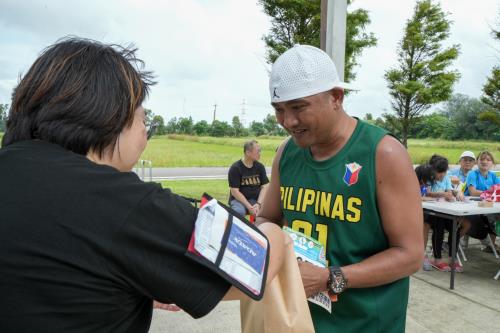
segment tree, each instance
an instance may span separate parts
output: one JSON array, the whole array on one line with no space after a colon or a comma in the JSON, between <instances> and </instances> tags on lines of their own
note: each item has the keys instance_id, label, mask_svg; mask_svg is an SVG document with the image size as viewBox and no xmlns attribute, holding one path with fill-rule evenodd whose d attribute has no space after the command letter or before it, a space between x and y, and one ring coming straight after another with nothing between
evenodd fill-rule
<instances>
[{"instance_id":1,"label":"tree","mask_svg":"<svg viewBox=\"0 0 500 333\"><path fill-rule=\"evenodd\" d=\"M150 109L144 108L145 118L145 124L147 127L151 126L154 115L153 111Z\"/></svg>"},{"instance_id":2,"label":"tree","mask_svg":"<svg viewBox=\"0 0 500 333\"><path fill-rule=\"evenodd\" d=\"M4 132L6 128L6 123L8 115L8 105L6 104L0 104L0 132Z\"/></svg>"},{"instance_id":3,"label":"tree","mask_svg":"<svg viewBox=\"0 0 500 333\"><path fill-rule=\"evenodd\" d=\"M489 122L497 125L495 126L500 126L500 66L495 66L492 70L491 76L487 78L487 81L483 87L483 95L480 100L487 105L488 109L482 113L479 117L482 121ZM498 41L500 41L500 30L492 29L492 34L494 38ZM500 29L500 21L498 25Z\"/></svg>"},{"instance_id":4,"label":"tree","mask_svg":"<svg viewBox=\"0 0 500 333\"><path fill-rule=\"evenodd\" d=\"M371 122L373 121L373 115L370 113L366 113L364 119L365 120Z\"/></svg>"},{"instance_id":5,"label":"tree","mask_svg":"<svg viewBox=\"0 0 500 333\"><path fill-rule=\"evenodd\" d=\"M275 115L269 113L263 121L263 126L265 130L266 134L270 135L281 136L285 135L285 131L278 125Z\"/></svg>"},{"instance_id":6,"label":"tree","mask_svg":"<svg viewBox=\"0 0 500 333\"><path fill-rule=\"evenodd\" d=\"M211 125L210 132L210 136L218 137L229 136L231 135L231 127L228 123L224 121L214 120Z\"/></svg>"},{"instance_id":7,"label":"tree","mask_svg":"<svg viewBox=\"0 0 500 333\"><path fill-rule=\"evenodd\" d=\"M193 132L193 120L191 116L189 117L180 117L177 123L178 129L178 133L185 134L192 134Z\"/></svg>"},{"instance_id":8,"label":"tree","mask_svg":"<svg viewBox=\"0 0 500 333\"><path fill-rule=\"evenodd\" d=\"M262 5L264 12L271 17L271 26L270 33L263 38L267 48L267 52L266 56L268 63L274 63L277 57L296 44L306 44L320 47L320 34L321 0L259 0L259 4ZM355 79L354 67L357 65L357 58L362 52L364 48L376 45L377 41L372 33L366 33L365 30L370 21L367 10L358 9L347 13L346 26L345 81L350 82ZM352 2L348 0L348 5Z\"/></svg>"},{"instance_id":9,"label":"tree","mask_svg":"<svg viewBox=\"0 0 500 333\"><path fill-rule=\"evenodd\" d=\"M415 118L417 118L432 105L446 100L451 96L453 85L459 78L459 73L455 71L446 71L447 67L458 57L459 51L458 45L443 49L441 43L448 38L451 23L446 17L439 4L435 4L430 0L421 0L416 3L413 16L406 23L404 35L398 47L398 67L386 71L385 75L392 100L391 105L397 116L403 144L407 147L407 139Z\"/></svg>"},{"instance_id":10,"label":"tree","mask_svg":"<svg viewBox=\"0 0 500 333\"><path fill-rule=\"evenodd\" d=\"M155 126L155 135L164 135L167 133L166 130L163 117L159 115L155 115L152 120L152 121L153 126Z\"/></svg>"},{"instance_id":11,"label":"tree","mask_svg":"<svg viewBox=\"0 0 500 333\"><path fill-rule=\"evenodd\" d=\"M448 118L441 114L437 113L432 113L432 114L421 117L415 124L411 133L411 136L417 138L442 138L450 127L450 122Z\"/></svg>"},{"instance_id":12,"label":"tree","mask_svg":"<svg viewBox=\"0 0 500 333\"><path fill-rule=\"evenodd\" d=\"M481 101L489 106L489 111L493 111L500 112L500 66L495 66L492 71L491 77L488 77L486 83L483 87L483 91L484 95L481 97Z\"/></svg>"},{"instance_id":13,"label":"tree","mask_svg":"<svg viewBox=\"0 0 500 333\"><path fill-rule=\"evenodd\" d=\"M169 134L175 134L179 132L179 128L177 118L175 117L171 119L170 119L165 127L166 133Z\"/></svg>"},{"instance_id":14,"label":"tree","mask_svg":"<svg viewBox=\"0 0 500 333\"><path fill-rule=\"evenodd\" d=\"M239 136L243 136L244 128L238 116L234 116L232 119L232 123L233 135L237 137Z\"/></svg>"},{"instance_id":15,"label":"tree","mask_svg":"<svg viewBox=\"0 0 500 333\"><path fill-rule=\"evenodd\" d=\"M250 125L251 132L256 136L260 136L265 134L265 130L264 125L262 122L253 121Z\"/></svg>"},{"instance_id":16,"label":"tree","mask_svg":"<svg viewBox=\"0 0 500 333\"><path fill-rule=\"evenodd\" d=\"M444 106L440 113L448 119L448 126L444 131L444 138L449 139L481 139L485 138L490 140L493 139L491 136L497 126L493 126L482 121L478 118L486 109L487 106L479 100L475 98L471 98L462 94L455 94Z\"/></svg>"},{"instance_id":17,"label":"tree","mask_svg":"<svg viewBox=\"0 0 500 333\"><path fill-rule=\"evenodd\" d=\"M207 121L203 120L202 120L198 122L193 126L194 133L199 136L204 136L208 135L210 130L210 126Z\"/></svg>"}]
</instances>

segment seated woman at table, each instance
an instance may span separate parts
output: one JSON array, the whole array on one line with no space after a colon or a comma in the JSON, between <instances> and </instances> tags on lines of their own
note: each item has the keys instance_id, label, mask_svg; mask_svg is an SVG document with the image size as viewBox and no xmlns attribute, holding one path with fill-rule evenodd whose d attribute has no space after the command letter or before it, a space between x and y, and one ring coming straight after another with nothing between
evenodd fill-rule
<instances>
[{"instance_id":1,"label":"seated woman at table","mask_svg":"<svg viewBox=\"0 0 500 333\"><path fill-rule=\"evenodd\" d=\"M476 158L473 152L469 151L464 151L461 155L459 161L459 167L448 171L452 184L455 185L455 188L461 190L466 196L469 195L466 183L467 176L474 167L476 162Z\"/></svg>"},{"instance_id":2,"label":"seated woman at table","mask_svg":"<svg viewBox=\"0 0 500 333\"><path fill-rule=\"evenodd\" d=\"M480 196L482 193L493 185L500 184L500 178L491 170L495 162L492 154L487 151L483 151L478 156L478 168L469 172L467 178L466 183L469 192L471 196ZM493 227L492 227L487 218L484 217L479 220L483 223L473 223L470 235L475 238L484 238L484 235L487 231L494 245L496 238L496 234ZM484 251L492 253L491 247L487 246ZM496 251L500 251L498 247Z\"/></svg>"},{"instance_id":3,"label":"seated woman at table","mask_svg":"<svg viewBox=\"0 0 500 333\"><path fill-rule=\"evenodd\" d=\"M415 170L416 175L419 182L422 201L425 201L431 198L427 196L427 192L429 192L433 183L434 183L435 177L434 171L431 165L427 164L423 164L416 167ZM428 256L427 251L428 236L431 226L428 220L424 214L424 253L423 270L428 271L432 270L431 262Z\"/></svg>"},{"instance_id":4,"label":"seated woman at table","mask_svg":"<svg viewBox=\"0 0 500 333\"><path fill-rule=\"evenodd\" d=\"M437 198L443 198L447 201L464 200L463 192L459 191L453 191L450 178L447 174L448 166L448 161L445 157L438 155L433 155L429 162L435 174L435 180L426 196ZM449 255L451 258L452 234L452 222L451 220L429 215L428 220L433 228L432 243L434 260L431 262L432 266L441 271L450 271L451 269L448 263L444 262L441 255L445 229L449 231L448 238ZM462 218L459 222L460 227L457 230L456 245L458 249L459 240L470 228L471 224L468 219ZM459 262L454 262L456 272L463 272L463 268Z\"/></svg>"}]
</instances>

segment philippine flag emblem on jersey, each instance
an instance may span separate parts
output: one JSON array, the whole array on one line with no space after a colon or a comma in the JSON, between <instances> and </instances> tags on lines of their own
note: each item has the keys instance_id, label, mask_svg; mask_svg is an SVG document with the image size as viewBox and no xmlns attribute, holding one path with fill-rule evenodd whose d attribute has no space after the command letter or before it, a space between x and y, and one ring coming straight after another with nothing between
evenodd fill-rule
<instances>
[{"instance_id":1,"label":"philippine flag emblem on jersey","mask_svg":"<svg viewBox=\"0 0 500 333\"><path fill-rule=\"evenodd\" d=\"M361 165L360 165L355 162L347 164L346 163L346 168L344 177L343 178L344 182L349 186L356 184L358 180L358 176L362 167Z\"/></svg>"}]
</instances>

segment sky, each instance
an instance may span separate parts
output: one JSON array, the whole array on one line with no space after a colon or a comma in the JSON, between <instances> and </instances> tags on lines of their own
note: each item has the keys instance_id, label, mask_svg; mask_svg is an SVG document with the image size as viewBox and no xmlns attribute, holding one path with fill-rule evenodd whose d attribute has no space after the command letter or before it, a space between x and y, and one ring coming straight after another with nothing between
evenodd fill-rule
<instances>
[{"instance_id":1,"label":"sky","mask_svg":"<svg viewBox=\"0 0 500 333\"><path fill-rule=\"evenodd\" d=\"M41 0L0 0L0 104L10 104L12 90L43 49L64 36L71 35L124 45L134 44L139 49L137 54L146 64L146 69L154 72L158 83L152 87L150 95L143 105L168 120L174 117L192 117L195 122L202 120L212 121L215 112L216 119L229 122L236 115L247 125L252 121L262 121L267 114L274 112L269 103L268 80L269 65L265 59L265 45L261 38L270 30L270 18L265 15L256 0L87 0L83 1ZM344 104L347 113L362 118L368 112L376 117L391 111L389 93L383 76L386 70L397 65L397 46L403 35L405 22L412 16L415 0L354 0L348 10L359 8L368 9L371 22L366 31L374 33L378 40L377 46L364 50L356 69L357 77L353 84L360 90L346 97ZM454 93L462 93L477 98L493 66L500 64L500 48L491 35L491 30L500 20L500 0L441 0L441 6L452 22L451 35L445 45L460 44L460 56L451 66L462 74L461 79L454 87Z\"/></svg>"}]
</instances>

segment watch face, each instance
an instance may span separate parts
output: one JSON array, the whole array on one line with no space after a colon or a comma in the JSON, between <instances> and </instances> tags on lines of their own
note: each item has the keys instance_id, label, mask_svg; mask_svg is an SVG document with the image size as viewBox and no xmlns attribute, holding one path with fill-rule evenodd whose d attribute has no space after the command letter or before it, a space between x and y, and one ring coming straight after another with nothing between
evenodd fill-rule
<instances>
[{"instance_id":1,"label":"watch face","mask_svg":"<svg viewBox=\"0 0 500 333\"><path fill-rule=\"evenodd\" d=\"M333 268L331 272L331 279L330 288L332 293L335 294L339 294L343 292L346 288L346 282L344 278L342 273L339 268Z\"/></svg>"}]
</instances>

